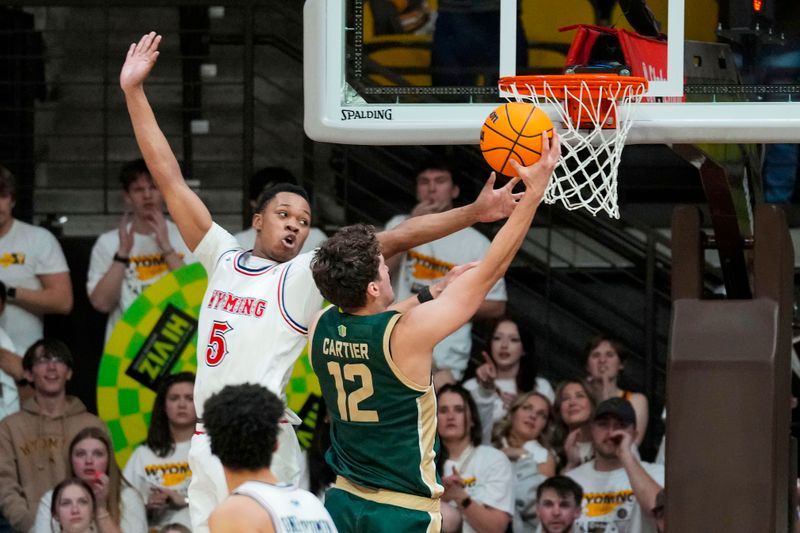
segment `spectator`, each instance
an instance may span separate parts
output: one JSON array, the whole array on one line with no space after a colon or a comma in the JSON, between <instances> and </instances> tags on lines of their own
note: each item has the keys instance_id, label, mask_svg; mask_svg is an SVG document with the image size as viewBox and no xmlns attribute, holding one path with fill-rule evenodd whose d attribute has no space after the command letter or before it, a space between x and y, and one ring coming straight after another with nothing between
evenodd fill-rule
<instances>
[{"instance_id":1,"label":"spectator","mask_svg":"<svg viewBox=\"0 0 800 533\"><path fill-rule=\"evenodd\" d=\"M468 227L437 240L414 248L387 260L396 300L401 301L440 280L455 266L481 260L490 246L490 241L475 229ZM429 160L422 165L416 175L416 197L418 202L409 215L398 215L389 220L386 225L387 230L394 228L406 219L428 214L445 212L453 208L455 200L461 191L456 183L457 175L452 165L445 160ZM435 369L434 385L454 382L461 379L466 368L471 350L471 323L468 322L436 346L433 353ZM506 305L506 294L505 283L502 278L489 293L474 318L495 319L504 314Z\"/></svg>"},{"instance_id":2,"label":"spectator","mask_svg":"<svg viewBox=\"0 0 800 533\"><path fill-rule=\"evenodd\" d=\"M227 385L204 403L204 424L210 439L211 450L222 462L230 495L211 514L208 521L211 533L236 533L244 531L273 531L277 533L288 533L302 530L307 531L336 532L336 527L320 501L309 492L287 484L280 484L270 469L272 456L278 442L279 420L283 417L284 405L278 397L259 384Z\"/></svg>"},{"instance_id":3,"label":"spectator","mask_svg":"<svg viewBox=\"0 0 800 533\"><path fill-rule=\"evenodd\" d=\"M581 531L632 531L644 533L656 533L656 526L652 512L656 505L656 498L664 483L664 466L640 461L634 450L636 432L636 414L630 402L614 396L598 404L591 424L592 442L596 458L566 474L581 485L584 491L582 516L577 521Z\"/></svg>"},{"instance_id":4,"label":"spectator","mask_svg":"<svg viewBox=\"0 0 800 533\"><path fill-rule=\"evenodd\" d=\"M89 533L94 531L93 525L96 505L95 497L90 485L78 477L72 477L61 482L53 489L50 507L52 511L52 518L54 526L52 531L60 531L64 533Z\"/></svg>"},{"instance_id":5,"label":"spectator","mask_svg":"<svg viewBox=\"0 0 800 533\"><path fill-rule=\"evenodd\" d=\"M508 415L494 428L493 445L505 453L512 463L514 478L513 488L515 507L511 528L514 533L534 532L538 524L536 512L536 491L539 484L548 477L555 475L556 469L556 458L549 448L551 405L547 397L535 392L528 392L516 397L511 404Z\"/></svg>"},{"instance_id":6,"label":"spectator","mask_svg":"<svg viewBox=\"0 0 800 533\"><path fill-rule=\"evenodd\" d=\"M621 389L618 385L618 379L624 367L625 352L622 345L618 340L606 335L599 335L589 341L585 350L586 358L585 363L588 376L587 380L593 391L595 397L599 402L615 396L629 401L636 412L637 431L636 446L640 444L647 430L649 413L648 400L643 394Z\"/></svg>"},{"instance_id":7,"label":"spectator","mask_svg":"<svg viewBox=\"0 0 800 533\"><path fill-rule=\"evenodd\" d=\"M298 186L298 181L290 171L283 167L264 167L256 172L251 178L249 190L249 201L251 216L257 213L258 198L264 190L279 183L289 183ZM328 236L319 228L311 227L307 237L299 253L303 253L316 249ZM235 238L244 249L249 250L254 247L256 236L256 229L251 225L242 231L235 234Z\"/></svg>"},{"instance_id":8,"label":"spectator","mask_svg":"<svg viewBox=\"0 0 800 533\"><path fill-rule=\"evenodd\" d=\"M573 523L581 516L581 503L583 496L583 490L575 481L568 477L562 476L554 476L544 481L537 489L537 511L540 522L540 533L577 533Z\"/></svg>"},{"instance_id":9,"label":"spectator","mask_svg":"<svg viewBox=\"0 0 800 533\"><path fill-rule=\"evenodd\" d=\"M69 447L68 476L80 478L90 486L95 500L94 528L101 533L144 533L148 531L144 504L135 489L122 477L113 454L113 446L106 431L93 427L87 427L76 435L72 440ZM52 523L54 512L51 507L54 489L44 494L40 499L32 533L49 533L57 529L57 524Z\"/></svg>"},{"instance_id":10,"label":"spectator","mask_svg":"<svg viewBox=\"0 0 800 533\"><path fill-rule=\"evenodd\" d=\"M67 264L60 245L53 235L43 228L36 227L13 218L12 213L16 199L16 182L14 176L5 168L0 165L0 281L4 284L0 287L5 292L7 308L0 318L0 327L8 333L16 349L24 352L30 345L43 336L43 315L48 313L67 314L71 311L73 303L72 285Z\"/></svg>"},{"instance_id":11,"label":"spectator","mask_svg":"<svg viewBox=\"0 0 800 533\"><path fill-rule=\"evenodd\" d=\"M73 357L66 345L55 339L42 339L30 346L23 357L22 363L25 379L33 383L34 395L22 404L20 411L0 421L0 511L15 529L26 531L33 525L37 506L42 494L66 477L67 465L67 447L77 433L88 426L105 430L105 425L99 418L87 412L86 407L78 398L66 395L66 384L72 376Z\"/></svg>"},{"instance_id":12,"label":"spectator","mask_svg":"<svg viewBox=\"0 0 800 533\"><path fill-rule=\"evenodd\" d=\"M592 459L594 455L592 444L590 424L592 414L597 403L587 384L581 379L563 381L556 389L554 409L555 427L554 444L559 457L562 472L568 471Z\"/></svg>"},{"instance_id":13,"label":"spectator","mask_svg":"<svg viewBox=\"0 0 800 533\"><path fill-rule=\"evenodd\" d=\"M459 385L448 384L439 388L437 393L438 415L438 432L442 445L437 461L445 490L442 496L443 532L461 530L465 533L480 532L504 532L510 523L514 507L512 487L512 470L510 462L502 452L490 446L480 445L482 432L474 401L470 393Z\"/></svg>"},{"instance_id":14,"label":"spectator","mask_svg":"<svg viewBox=\"0 0 800 533\"><path fill-rule=\"evenodd\" d=\"M171 271L181 267L188 262L194 261L175 224L163 215L164 205L162 196L143 160L139 158L124 165L119 175L127 211L121 218L117 229L101 234L92 249L87 278L87 291L92 306L100 312L109 314L106 327L105 340L109 338L114 327L124 312L146 288Z\"/></svg>"},{"instance_id":15,"label":"spectator","mask_svg":"<svg viewBox=\"0 0 800 533\"><path fill-rule=\"evenodd\" d=\"M489 345L489 353L482 352L484 363L476 369L476 377L463 382L464 387L472 393L480 412L481 423L484 431L483 442L490 443L492 427L506 416L509 406L518 394L535 391L546 397L550 404L554 398L554 393L551 385L547 380L537 375L536 358L533 352L533 342L527 339L515 320L504 317L497 320L492 327Z\"/></svg>"},{"instance_id":16,"label":"spectator","mask_svg":"<svg viewBox=\"0 0 800 533\"><path fill-rule=\"evenodd\" d=\"M189 371L168 375L160 382L154 403L146 442L135 449L125 466L124 476L139 493L146 505L149 529L158 529L170 523L177 523L191 527L187 498L187 489L192 476L187 459L191 440L197 420L193 399L195 375Z\"/></svg>"}]
</instances>

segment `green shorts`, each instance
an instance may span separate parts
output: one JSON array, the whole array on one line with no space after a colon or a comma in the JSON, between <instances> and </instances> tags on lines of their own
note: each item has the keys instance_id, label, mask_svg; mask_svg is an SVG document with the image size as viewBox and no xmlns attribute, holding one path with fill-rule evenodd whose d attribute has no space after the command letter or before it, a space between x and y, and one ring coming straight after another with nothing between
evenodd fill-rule
<instances>
[{"instance_id":1,"label":"green shorts","mask_svg":"<svg viewBox=\"0 0 800 533\"><path fill-rule=\"evenodd\" d=\"M393 505L371 501L334 487L328 490L325 495L325 506L340 533L439 533L441 529L441 514L437 512L429 512L409 509Z\"/></svg>"}]
</instances>

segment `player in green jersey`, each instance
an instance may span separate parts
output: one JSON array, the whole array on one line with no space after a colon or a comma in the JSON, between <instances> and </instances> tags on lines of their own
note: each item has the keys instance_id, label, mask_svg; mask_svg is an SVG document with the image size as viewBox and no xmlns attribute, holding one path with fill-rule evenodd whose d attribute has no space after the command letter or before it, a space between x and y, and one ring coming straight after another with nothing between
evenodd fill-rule
<instances>
[{"instance_id":1,"label":"player in green jersey","mask_svg":"<svg viewBox=\"0 0 800 533\"><path fill-rule=\"evenodd\" d=\"M482 262L466 266L426 293L393 305L394 296L387 267L373 228L365 225L348 226L322 244L311 265L314 279L323 296L335 305L317 315L310 329L312 366L319 379L323 395L330 411L332 444L325 457L337 475L336 485L326 494L326 505L340 532L439 531L441 526L440 497L443 489L435 472L436 428L436 402L431 377L433 347L471 318L495 282L504 274L525 237L560 154L559 138L555 134L551 142L544 142L541 160L528 168L515 165L527 189L513 212L496 236Z\"/></svg>"}]
</instances>

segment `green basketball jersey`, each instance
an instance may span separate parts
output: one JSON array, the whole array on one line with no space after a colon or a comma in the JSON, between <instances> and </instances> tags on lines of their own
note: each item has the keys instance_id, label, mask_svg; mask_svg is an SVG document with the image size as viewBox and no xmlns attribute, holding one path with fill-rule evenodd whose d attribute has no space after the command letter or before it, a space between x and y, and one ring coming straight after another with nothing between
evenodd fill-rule
<instances>
[{"instance_id":1,"label":"green basketball jersey","mask_svg":"<svg viewBox=\"0 0 800 533\"><path fill-rule=\"evenodd\" d=\"M436 433L436 399L433 385L419 387L403 375L392 359L389 343L391 333L401 315L393 311L366 316L349 315L332 306L320 317L311 343L311 360L331 417L331 446L325 458L336 473L360 485L427 497L437 497L443 492L435 468L435 455L438 450L438 439Z\"/></svg>"}]
</instances>

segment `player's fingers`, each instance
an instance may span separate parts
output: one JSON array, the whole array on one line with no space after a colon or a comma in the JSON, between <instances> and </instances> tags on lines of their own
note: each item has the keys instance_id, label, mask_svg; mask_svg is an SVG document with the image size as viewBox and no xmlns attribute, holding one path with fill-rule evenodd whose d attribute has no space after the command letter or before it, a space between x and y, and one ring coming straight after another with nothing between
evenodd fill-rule
<instances>
[{"instance_id":1,"label":"player's fingers","mask_svg":"<svg viewBox=\"0 0 800 533\"><path fill-rule=\"evenodd\" d=\"M517 176L512 177L505 186L504 188L508 189L510 192L521 180L521 179L518 174Z\"/></svg>"},{"instance_id":2,"label":"player's fingers","mask_svg":"<svg viewBox=\"0 0 800 533\"><path fill-rule=\"evenodd\" d=\"M137 43L131 43L128 50L127 55L128 58L132 57L136 48Z\"/></svg>"},{"instance_id":3,"label":"player's fingers","mask_svg":"<svg viewBox=\"0 0 800 533\"><path fill-rule=\"evenodd\" d=\"M496 172L492 171L484 186L484 188L489 188L493 189L496 179Z\"/></svg>"}]
</instances>

